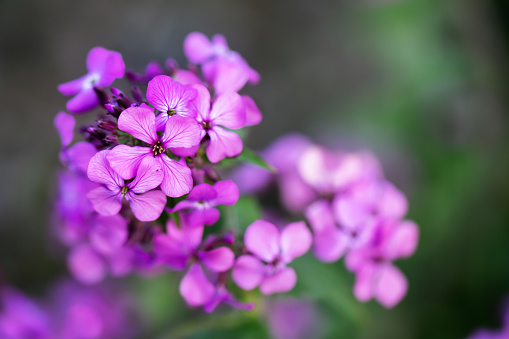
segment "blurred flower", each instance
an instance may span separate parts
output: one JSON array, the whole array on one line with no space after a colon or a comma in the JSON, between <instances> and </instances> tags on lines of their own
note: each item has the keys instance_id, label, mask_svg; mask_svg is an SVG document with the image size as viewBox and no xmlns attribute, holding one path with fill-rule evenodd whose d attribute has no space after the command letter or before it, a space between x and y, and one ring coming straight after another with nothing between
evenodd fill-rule
<instances>
[{"instance_id":1,"label":"blurred flower","mask_svg":"<svg viewBox=\"0 0 509 339\"><path fill-rule=\"evenodd\" d=\"M318 315L315 305L309 301L305 299L287 298L279 297L267 301L266 310L266 317L273 339L300 339L317 338L321 337L319 333Z\"/></svg>"}]
</instances>

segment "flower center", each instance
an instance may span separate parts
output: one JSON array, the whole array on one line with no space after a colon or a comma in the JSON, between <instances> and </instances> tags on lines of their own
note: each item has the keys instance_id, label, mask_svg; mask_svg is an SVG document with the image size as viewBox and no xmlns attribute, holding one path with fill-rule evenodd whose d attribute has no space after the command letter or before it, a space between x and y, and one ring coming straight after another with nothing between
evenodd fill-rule
<instances>
[{"instance_id":1,"label":"flower center","mask_svg":"<svg viewBox=\"0 0 509 339\"><path fill-rule=\"evenodd\" d=\"M171 116L176 114L176 110L174 109L169 109L167 112L168 115Z\"/></svg>"},{"instance_id":2,"label":"flower center","mask_svg":"<svg viewBox=\"0 0 509 339\"><path fill-rule=\"evenodd\" d=\"M160 154L164 153L164 147L162 145L161 141L157 141L156 144L154 144L152 148L152 152L154 153L154 157Z\"/></svg>"},{"instance_id":3,"label":"flower center","mask_svg":"<svg viewBox=\"0 0 509 339\"><path fill-rule=\"evenodd\" d=\"M208 121L204 121L203 120L202 125L205 130L209 130L211 127L211 123Z\"/></svg>"},{"instance_id":4,"label":"flower center","mask_svg":"<svg viewBox=\"0 0 509 339\"><path fill-rule=\"evenodd\" d=\"M121 192L122 196L125 197L129 189L127 186L123 186Z\"/></svg>"}]
</instances>

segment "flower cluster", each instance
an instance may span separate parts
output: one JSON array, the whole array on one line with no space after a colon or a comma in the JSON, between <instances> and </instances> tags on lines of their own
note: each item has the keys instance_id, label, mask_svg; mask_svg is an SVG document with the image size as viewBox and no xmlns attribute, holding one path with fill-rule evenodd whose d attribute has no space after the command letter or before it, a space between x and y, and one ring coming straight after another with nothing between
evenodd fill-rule
<instances>
[{"instance_id":1,"label":"flower cluster","mask_svg":"<svg viewBox=\"0 0 509 339\"><path fill-rule=\"evenodd\" d=\"M371 155L362 153L333 154L299 136L292 136L280 141L263 155L277 170L277 176L285 204L292 212L304 212L312 228L303 221L290 222L284 228L264 220L256 220L241 234L228 223L228 213L221 213L239 201L239 185L242 192L256 189L272 178L272 174L261 169L238 172L231 181L222 178L224 169L233 163L228 158L246 159L243 142L237 130L260 123L263 116L252 98L238 93L247 84L256 84L261 78L237 52L230 50L223 36L217 35L210 40L202 33L190 33L184 43L184 51L190 63L184 70L172 59L166 60L165 67L151 61L142 74L126 70L121 54L99 47L93 48L87 56L87 75L57 87L63 95L75 95L67 104L67 110L74 114L97 110L96 122L77 128L84 140L73 144L76 121L72 114L60 111L53 121L61 139L60 159L65 168L59 174L59 190L55 207L55 232L69 248L68 267L78 281L90 284L101 282L107 275L122 276L132 272L158 272L166 269L184 272L179 292L188 304L212 312L221 302L240 309L251 309L253 304L239 302L239 296L232 293L234 284L242 290L258 289L265 295L290 291L296 285L297 275L290 263L313 248L318 259L330 262L346 255L347 267L357 275L355 294L361 300L375 298L385 306L394 306L406 292L406 279L391 261L411 255L417 243L417 228L413 223L400 220L406 214L406 199L396 188L382 177L378 163ZM131 83L130 95L112 86L114 79L125 79ZM260 157L251 162L267 166Z\"/></svg>"},{"instance_id":2,"label":"flower cluster","mask_svg":"<svg viewBox=\"0 0 509 339\"><path fill-rule=\"evenodd\" d=\"M15 289L8 287L3 287L0 293L0 337L4 339L71 339L94 338L134 338L137 329L131 318L133 309L130 301L127 296L111 286L91 287L85 287L69 281L63 281L55 286L47 298L41 301L31 299Z\"/></svg>"},{"instance_id":3,"label":"flower cluster","mask_svg":"<svg viewBox=\"0 0 509 339\"><path fill-rule=\"evenodd\" d=\"M414 222L403 219L407 212L407 201L403 193L383 177L380 164L372 154L365 152L334 152L312 143L304 137L297 135L288 135L278 140L263 153L264 158L279 171L276 177L268 171L246 164L231 175L238 183L243 194L263 190L274 178L278 184L282 204L292 213L302 212L310 223L313 233L313 252L318 259L325 262L334 262L345 256L346 268L356 275L354 293L358 300L365 301L375 298L382 305L389 308L394 306L403 298L407 291L407 280L401 271L393 264L394 260L407 257L413 254L417 246L419 231L417 226ZM255 181L246 180L254 177L259 178Z\"/></svg>"}]
</instances>

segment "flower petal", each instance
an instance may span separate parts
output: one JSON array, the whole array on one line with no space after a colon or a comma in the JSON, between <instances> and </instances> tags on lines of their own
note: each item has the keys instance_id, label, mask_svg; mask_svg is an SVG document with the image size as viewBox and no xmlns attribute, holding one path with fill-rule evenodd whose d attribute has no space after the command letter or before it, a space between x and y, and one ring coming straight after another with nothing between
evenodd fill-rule
<instances>
[{"instance_id":1,"label":"flower petal","mask_svg":"<svg viewBox=\"0 0 509 339\"><path fill-rule=\"evenodd\" d=\"M250 255L241 255L236 261L232 271L232 277L235 283L241 288L245 290L251 290L257 287L261 283L265 271L265 267L263 263L258 259Z\"/></svg>"},{"instance_id":2,"label":"flower petal","mask_svg":"<svg viewBox=\"0 0 509 339\"><path fill-rule=\"evenodd\" d=\"M190 192L192 188L193 184L192 174L190 169L186 166L169 158L169 157L163 154L158 157L161 164L164 173L164 177L161 183L161 189L167 196L172 197L179 197Z\"/></svg>"},{"instance_id":3,"label":"flower petal","mask_svg":"<svg viewBox=\"0 0 509 339\"><path fill-rule=\"evenodd\" d=\"M377 273L378 275L374 294L377 301L383 306L387 308L391 308L398 304L406 294L408 289L408 283L406 278L400 270L391 264L387 264L380 268Z\"/></svg>"},{"instance_id":4,"label":"flower petal","mask_svg":"<svg viewBox=\"0 0 509 339\"><path fill-rule=\"evenodd\" d=\"M281 232L281 255L284 261L287 263L291 262L294 259L306 253L310 249L312 242L312 235L304 221L289 223Z\"/></svg>"},{"instance_id":5,"label":"flower petal","mask_svg":"<svg viewBox=\"0 0 509 339\"><path fill-rule=\"evenodd\" d=\"M94 155L90 160L87 173L88 178L92 181L101 184L106 185L110 191L118 192L120 188L124 186L124 181L121 176L114 171L110 164L108 160L108 155L111 151L107 150L103 150Z\"/></svg>"},{"instance_id":6,"label":"flower petal","mask_svg":"<svg viewBox=\"0 0 509 339\"><path fill-rule=\"evenodd\" d=\"M108 159L111 166L123 179L127 180L132 179L136 175L139 166L144 158L148 156L154 155L149 147L142 147L136 146L132 147L125 145L118 145L110 151L108 155Z\"/></svg>"},{"instance_id":7,"label":"flower petal","mask_svg":"<svg viewBox=\"0 0 509 339\"><path fill-rule=\"evenodd\" d=\"M178 270L185 270L189 257L188 253L182 251L180 247L178 242L174 241L171 237L165 234L159 234L154 237L153 242L153 249L155 254L158 259L168 265L173 269Z\"/></svg>"},{"instance_id":8,"label":"flower petal","mask_svg":"<svg viewBox=\"0 0 509 339\"><path fill-rule=\"evenodd\" d=\"M215 293L215 289L214 285L210 282L201 268L200 264L194 264L189 270L182 280L179 289L182 296L190 306L200 306L206 304L210 300L211 300Z\"/></svg>"},{"instance_id":9,"label":"flower petal","mask_svg":"<svg viewBox=\"0 0 509 339\"><path fill-rule=\"evenodd\" d=\"M267 262L272 262L280 253L280 234L278 229L271 223L264 220L258 220L249 225L247 229L246 229L244 238L246 247L250 252L254 254L259 258Z\"/></svg>"},{"instance_id":10,"label":"flower petal","mask_svg":"<svg viewBox=\"0 0 509 339\"><path fill-rule=\"evenodd\" d=\"M66 147L72 142L74 135L75 119L72 115L68 114L61 110L54 118L54 125L58 132L61 140L62 147Z\"/></svg>"},{"instance_id":11,"label":"flower petal","mask_svg":"<svg viewBox=\"0 0 509 339\"><path fill-rule=\"evenodd\" d=\"M294 269L289 267L285 267L271 276L266 276L263 280L260 286L260 290L262 294L267 295L278 293L284 293L292 290L296 283L297 277Z\"/></svg>"},{"instance_id":12,"label":"flower petal","mask_svg":"<svg viewBox=\"0 0 509 339\"><path fill-rule=\"evenodd\" d=\"M221 247L208 251L202 251L198 252L198 256L203 264L212 271L217 272L224 272L230 269L233 265L235 260L235 256L232 250L226 247Z\"/></svg>"},{"instance_id":13,"label":"flower petal","mask_svg":"<svg viewBox=\"0 0 509 339\"><path fill-rule=\"evenodd\" d=\"M85 244L73 249L68 258L67 264L69 269L75 278L81 282L87 284L94 284L103 280L107 273L107 268L102 258L88 245Z\"/></svg>"},{"instance_id":14,"label":"flower petal","mask_svg":"<svg viewBox=\"0 0 509 339\"><path fill-rule=\"evenodd\" d=\"M220 211L215 208L206 208L202 209L198 209L191 212L189 216L189 220L190 224L195 225L207 225L209 226L214 224L219 220L220 216Z\"/></svg>"},{"instance_id":15,"label":"flower petal","mask_svg":"<svg viewBox=\"0 0 509 339\"><path fill-rule=\"evenodd\" d=\"M166 195L161 191L157 190L153 190L139 195L128 193L130 204L131 209L136 218L141 221L153 221L157 219L161 214L166 204L167 200Z\"/></svg>"},{"instance_id":16,"label":"flower petal","mask_svg":"<svg viewBox=\"0 0 509 339\"><path fill-rule=\"evenodd\" d=\"M216 126L209 130L208 133L210 137L210 145L207 147L206 152L208 158L212 163L216 163L225 158L226 157L234 157L239 155L242 151L243 146L241 138L235 133Z\"/></svg>"},{"instance_id":17,"label":"flower petal","mask_svg":"<svg viewBox=\"0 0 509 339\"><path fill-rule=\"evenodd\" d=\"M121 130L130 134L135 138L145 142L153 146L159 139L156 133L155 116L152 110L150 109L139 107L130 107L121 113L118 120L118 128Z\"/></svg>"},{"instance_id":18,"label":"flower petal","mask_svg":"<svg viewBox=\"0 0 509 339\"><path fill-rule=\"evenodd\" d=\"M186 85L201 84L201 81L199 77L194 73L190 71L186 70L179 69L177 70L176 70L173 76L174 80L182 84L182 85Z\"/></svg>"},{"instance_id":19,"label":"flower petal","mask_svg":"<svg viewBox=\"0 0 509 339\"><path fill-rule=\"evenodd\" d=\"M196 185L191 192L187 197L187 200L194 201L207 201L215 199L217 197L217 193L215 189L210 185L206 183Z\"/></svg>"},{"instance_id":20,"label":"flower petal","mask_svg":"<svg viewBox=\"0 0 509 339\"><path fill-rule=\"evenodd\" d=\"M91 159L97 152L96 147L90 143L85 141L75 143L75 144L65 150L65 156L67 157L68 167L74 171L80 172L84 174L87 173L89 163Z\"/></svg>"},{"instance_id":21,"label":"flower petal","mask_svg":"<svg viewBox=\"0 0 509 339\"><path fill-rule=\"evenodd\" d=\"M94 108L99 105L99 101L95 92L92 88L82 90L75 96L68 101L67 100L66 106L67 110L73 113L83 113L88 111Z\"/></svg>"},{"instance_id":22,"label":"flower petal","mask_svg":"<svg viewBox=\"0 0 509 339\"><path fill-rule=\"evenodd\" d=\"M307 207L304 213L312 228L314 233L317 234L326 230L337 229L337 228L329 201L324 200L318 200Z\"/></svg>"},{"instance_id":23,"label":"flower petal","mask_svg":"<svg viewBox=\"0 0 509 339\"><path fill-rule=\"evenodd\" d=\"M246 114L243 100L239 94L234 92L219 95L215 100L210 111L210 119L214 124L226 127L232 129L238 129L244 126L246 121Z\"/></svg>"},{"instance_id":24,"label":"flower petal","mask_svg":"<svg viewBox=\"0 0 509 339\"><path fill-rule=\"evenodd\" d=\"M162 144L167 148L179 147L188 148L198 145L201 139L201 132L196 120L189 118L182 117L178 115L174 115L169 117L165 127L164 134L161 140Z\"/></svg>"},{"instance_id":25,"label":"flower petal","mask_svg":"<svg viewBox=\"0 0 509 339\"><path fill-rule=\"evenodd\" d=\"M87 195L87 197L91 202L96 212L104 216L110 216L118 214L121 208L122 204L122 196L120 190L116 192L109 190L105 187L100 187L90 191Z\"/></svg>"},{"instance_id":26,"label":"flower petal","mask_svg":"<svg viewBox=\"0 0 509 339\"><path fill-rule=\"evenodd\" d=\"M193 118L196 117L196 112L190 104L191 101L194 100L197 94L195 89L181 84L175 81L171 77L164 75L155 76L150 82L149 80L146 96L148 101L158 110L162 112L167 112L174 109L177 115Z\"/></svg>"},{"instance_id":27,"label":"flower petal","mask_svg":"<svg viewBox=\"0 0 509 339\"><path fill-rule=\"evenodd\" d=\"M242 95L242 99L245 107L246 117L245 126L252 126L257 125L262 121L263 117L261 112L254 101L250 96L246 95Z\"/></svg>"},{"instance_id":28,"label":"flower petal","mask_svg":"<svg viewBox=\"0 0 509 339\"><path fill-rule=\"evenodd\" d=\"M197 91L197 95L193 102L193 104L196 109L201 120L210 121L210 110L211 102L210 93L208 89L204 86L200 84L192 85L192 87Z\"/></svg>"},{"instance_id":29,"label":"flower petal","mask_svg":"<svg viewBox=\"0 0 509 339\"><path fill-rule=\"evenodd\" d=\"M115 78L123 78L125 71L125 65L122 56L119 52L108 50L99 46L91 49L88 54L86 62L88 71L91 73L96 73L101 75L101 79L98 84L100 86L109 86Z\"/></svg>"},{"instance_id":30,"label":"flower petal","mask_svg":"<svg viewBox=\"0 0 509 339\"><path fill-rule=\"evenodd\" d=\"M214 55L214 47L207 37L203 33L197 32L193 32L188 34L184 41L184 52L186 56L192 63L199 64L206 60Z\"/></svg>"},{"instance_id":31,"label":"flower petal","mask_svg":"<svg viewBox=\"0 0 509 339\"><path fill-rule=\"evenodd\" d=\"M410 221L404 221L399 224L391 235L386 246L384 250L386 257L391 260L408 257L412 255L415 251L417 247L419 236L419 228L414 222Z\"/></svg>"},{"instance_id":32,"label":"flower petal","mask_svg":"<svg viewBox=\"0 0 509 339\"><path fill-rule=\"evenodd\" d=\"M217 94L221 94L231 92L237 92L242 89L249 80L250 76L252 75L249 68L245 67L247 64L224 59L215 61L214 64L215 69L214 71L213 82L214 88Z\"/></svg>"},{"instance_id":33,"label":"flower petal","mask_svg":"<svg viewBox=\"0 0 509 339\"><path fill-rule=\"evenodd\" d=\"M99 216L95 218L95 222L90 234L90 242L94 249L100 253L105 254L110 254L121 248L125 243L128 237L127 220L119 215L115 215L113 216Z\"/></svg>"},{"instance_id":34,"label":"flower petal","mask_svg":"<svg viewBox=\"0 0 509 339\"><path fill-rule=\"evenodd\" d=\"M353 290L354 295L358 300L362 302L366 302L371 299L374 295L374 285L375 267L371 264L367 264L357 271L354 285Z\"/></svg>"},{"instance_id":35,"label":"flower petal","mask_svg":"<svg viewBox=\"0 0 509 339\"><path fill-rule=\"evenodd\" d=\"M346 235L338 229L331 228L323 231L315 235L314 240L314 249L313 247L314 254L318 259L324 262L334 262L340 259L346 252L348 248L349 240L348 236Z\"/></svg>"},{"instance_id":36,"label":"flower petal","mask_svg":"<svg viewBox=\"0 0 509 339\"><path fill-rule=\"evenodd\" d=\"M146 192L150 190L159 186L163 179L164 175L163 171L162 171L160 162L149 156L144 157L139 166L137 171L136 176L132 182L128 184L129 189L138 194Z\"/></svg>"},{"instance_id":37,"label":"flower petal","mask_svg":"<svg viewBox=\"0 0 509 339\"><path fill-rule=\"evenodd\" d=\"M404 217L408 210L408 203L405 195L389 182L385 182L383 186L381 195L379 199L378 208L379 213L384 217L398 219Z\"/></svg>"},{"instance_id":38,"label":"flower petal","mask_svg":"<svg viewBox=\"0 0 509 339\"><path fill-rule=\"evenodd\" d=\"M85 83L89 78L89 77L88 73L86 75L74 80L58 85L57 89L61 93L66 96L70 96L78 94L83 88Z\"/></svg>"},{"instance_id":39,"label":"flower petal","mask_svg":"<svg viewBox=\"0 0 509 339\"><path fill-rule=\"evenodd\" d=\"M226 205L230 206L235 204L239 198L239 190L236 184L231 180L226 180L224 181L220 181L213 185L213 189L217 192L217 196L214 200L214 205Z\"/></svg>"}]
</instances>

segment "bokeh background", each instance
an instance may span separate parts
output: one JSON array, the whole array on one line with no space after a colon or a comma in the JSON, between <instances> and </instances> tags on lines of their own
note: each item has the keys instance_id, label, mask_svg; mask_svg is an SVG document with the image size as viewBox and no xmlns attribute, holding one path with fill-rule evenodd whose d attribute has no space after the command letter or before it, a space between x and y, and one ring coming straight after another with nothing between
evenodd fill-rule
<instances>
[{"instance_id":1,"label":"bokeh background","mask_svg":"<svg viewBox=\"0 0 509 339\"><path fill-rule=\"evenodd\" d=\"M2 283L13 285L33 296L43 295L55 278L67 275L63 250L51 237L49 228L60 142L51 122L66 100L57 92L56 85L84 74L86 52L97 45L122 52L127 65L141 72L147 62L173 56L183 64L182 42L187 33L200 30L206 34L224 33L232 49L239 51L262 76L260 85L243 90L254 97L265 116L262 124L252 129L247 145L260 150L282 134L297 130L326 145L351 149L369 148L382 159L387 177L410 196L410 217L422 227L419 249L413 257L398 263L410 281L409 293L402 303L390 311L373 302L361 304L352 297L353 278L340 263L326 266L306 256L296 262L299 284L291 295L312 305L289 321L305 318L316 331L305 338L464 338L478 326L500 327L500 302L509 292L509 158L508 91L509 3L504 0L461 0L241 1L126 1L0 0L0 131L1 143L0 180L0 271ZM133 290L148 330L141 338L269 338L267 327L277 305L267 301L262 311L246 317L227 313L205 316L186 307L178 297L176 277L169 275L155 279L131 278L123 282ZM275 299L291 310L299 308L294 299Z\"/></svg>"}]
</instances>

